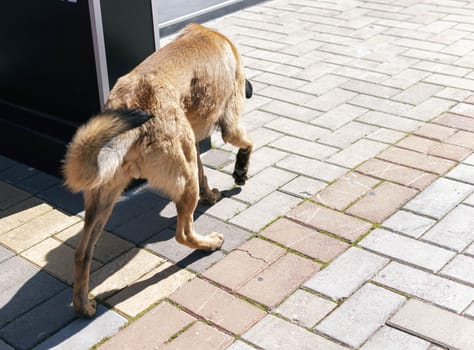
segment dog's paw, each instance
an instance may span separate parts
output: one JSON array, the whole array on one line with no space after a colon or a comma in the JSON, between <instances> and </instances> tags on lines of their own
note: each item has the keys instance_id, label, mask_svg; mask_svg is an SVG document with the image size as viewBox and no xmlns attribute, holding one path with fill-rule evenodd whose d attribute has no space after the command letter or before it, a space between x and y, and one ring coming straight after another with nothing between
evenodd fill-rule
<instances>
[{"instance_id":1,"label":"dog's paw","mask_svg":"<svg viewBox=\"0 0 474 350\"><path fill-rule=\"evenodd\" d=\"M215 250L220 249L224 241L224 235L216 232L213 232L206 236L207 241L208 239L209 241L209 250Z\"/></svg>"},{"instance_id":2,"label":"dog's paw","mask_svg":"<svg viewBox=\"0 0 474 350\"><path fill-rule=\"evenodd\" d=\"M78 316L87 318L91 318L95 316L96 312L97 304L95 300L91 299L92 300L88 300L88 302L82 305L81 305L77 308L75 308L75 312Z\"/></svg>"},{"instance_id":3,"label":"dog's paw","mask_svg":"<svg viewBox=\"0 0 474 350\"><path fill-rule=\"evenodd\" d=\"M245 184L247 179L248 179L246 170L235 169L233 174L232 175L236 184L240 186L244 185Z\"/></svg>"},{"instance_id":4,"label":"dog's paw","mask_svg":"<svg viewBox=\"0 0 474 350\"><path fill-rule=\"evenodd\" d=\"M200 196L200 200L199 198L200 203L207 205L212 205L219 201L221 198L221 194L219 190L215 188L211 190L213 191L209 191L205 193L201 193Z\"/></svg>"}]
</instances>

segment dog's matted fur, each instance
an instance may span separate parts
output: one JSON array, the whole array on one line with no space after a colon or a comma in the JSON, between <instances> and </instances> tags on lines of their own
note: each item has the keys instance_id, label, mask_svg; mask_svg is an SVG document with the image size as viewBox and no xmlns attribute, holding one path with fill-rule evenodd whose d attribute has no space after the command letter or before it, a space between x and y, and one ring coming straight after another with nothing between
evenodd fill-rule
<instances>
[{"instance_id":1,"label":"dog's matted fur","mask_svg":"<svg viewBox=\"0 0 474 350\"><path fill-rule=\"evenodd\" d=\"M65 184L74 192L83 191L86 214L81 241L75 253L74 272L74 309L78 314L90 317L95 314L95 302L88 299L89 276L94 247L116 201L132 178L146 178L150 185L166 193L175 202L177 210L176 241L195 249L212 250L220 248L223 242L223 234L214 232L204 236L194 233L193 216L199 197L202 201L214 203L221 197L219 191L208 187L196 145L216 128L221 130L223 140L239 148L233 176L237 184L245 184L252 145L239 124L245 96L250 97L253 88L245 78L239 55L234 45L223 35L196 24L190 24L177 39L150 56L128 74L120 78L112 90L103 112L94 117L78 129L68 148L64 164Z\"/></svg>"}]
</instances>

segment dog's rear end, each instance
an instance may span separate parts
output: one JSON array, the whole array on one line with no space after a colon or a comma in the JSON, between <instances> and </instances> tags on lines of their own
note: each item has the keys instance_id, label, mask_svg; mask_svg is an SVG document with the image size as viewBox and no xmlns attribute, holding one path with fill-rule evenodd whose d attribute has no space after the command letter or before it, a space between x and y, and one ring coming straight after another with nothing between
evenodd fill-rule
<instances>
[{"instance_id":1,"label":"dog's rear end","mask_svg":"<svg viewBox=\"0 0 474 350\"><path fill-rule=\"evenodd\" d=\"M224 141L239 147L233 176L237 184L245 183L252 144L239 124L244 98L252 95L252 85L245 79L239 55L231 42L221 34L197 25L189 25L179 38L151 56L116 83L106 105L107 110L92 119L78 130L68 148L64 165L65 183L72 191L84 191L84 204L86 212L83 234L75 255L74 272L74 308L78 314L90 317L95 314L95 302L88 299L89 274L94 247L118 197L132 178L146 178L151 186L156 187L167 193L176 204L177 214L176 240L184 245L197 249L211 250L219 248L223 242L223 236L217 232L204 236L194 233L193 216L199 197L216 201L218 190L209 190L196 147L197 142L208 136L216 127L220 128Z\"/></svg>"}]
</instances>

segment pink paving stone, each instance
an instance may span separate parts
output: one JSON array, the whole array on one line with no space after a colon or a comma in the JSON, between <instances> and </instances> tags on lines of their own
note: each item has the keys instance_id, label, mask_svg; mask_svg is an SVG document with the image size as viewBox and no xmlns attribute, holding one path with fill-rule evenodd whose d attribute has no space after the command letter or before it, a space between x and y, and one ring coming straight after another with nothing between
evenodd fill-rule
<instances>
[{"instance_id":1,"label":"pink paving stone","mask_svg":"<svg viewBox=\"0 0 474 350\"><path fill-rule=\"evenodd\" d=\"M377 158L388 161L390 162L407 166L441 175L445 174L449 169L453 167L456 163L452 161L438 157L424 154L417 152L396 147L392 147L377 155Z\"/></svg>"},{"instance_id":2,"label":"pink paving stone","mask_svg":"<svg viewBox=\"0 0 474 350\"><path fill-rule=\"evenodd\" d=\"M411 135L406 138L400 141L397 145L398 147L405 148L417 151L421 153L433 155L452 160L460 161L471 154L471 150L466 148L450 144L443 143L414 135Z\"/></svg>"},{"instance_id":3,"label":"pink paving stone","mask_svg":"<svg viewBox=\"0 0 474 350\"><path fill-rule=\"evenodd\" d=\"M435 124L429 123L420 128L414 132L414 134L428 138L438 141L443 141L450 137L451 136L456 133L457 130L452 128L447 127Z\"/></svg>"},{"instance_id":4,"label":"pink paving stone","mask_svg":"<svg viewBox=\"0 0 474 350\"><path fill-rule=\"evenodd\" d=\"M318 260L328 262L334 259L349 247L348 244L320 233L315 230L298 224L285 218L282 218L265 229L261 234L270 239Z\"/></svg>"},{"instance_id":5,"label":"pink paving stone","mask_svg":"<svg viewBox=\"0 0 474 350\"><path fill-rule=\"evenodd\" d=\"M161 348L156 348L162 350L222 350L227 348L233 341L233 337L218 330L202 322L197 322L184 332Z\"/></svg>"},{"instance_id":6,"label":"pink paving stone","mask_svg":"<svg viewBox=\"0 0 474 350\"><path fill-rule=\"evenodd\" d=\"M223 259L204 272L203 276L216 282L234 291L236 290L277 259L285 254L284 249L261 239L256 238L248 241L238 248L234 250Z\"/></svg>"},{"instance_id":7,"label":"pink paving stone","mask_svg":"<svg viewBox=\"0 0 474 350\"><path fill-rule=\"evenodd\" d=\"M418 193L418 191L402 186L388 182L385 182L370 192L346 211L348 213L364 218L373 222L380 223L386 219L399 209L404 204Z\"/></svg>"},{"instance_id":8,"label":"pink paving stone","mask_svg":"<svg viewBox=\"0 0 474 350\"><path fill-rule=\"evenodd\" d=\"M334 210L329 209L312 203L306 202L290 211L288 217L304 224L315 228L319 230L325 231L346 239L352 242L356 240L370 229L372 225L369 223L359 219Z\"/></svg>"},{"instance_id":9,"label":"pink paving stone","mask_svg":"<svg viewBox=\"0 0 474 350\"><path fill-rule=\"evenodd\" d=\"M465 131L458 131L457 133L448 138L445 142L451 144L453 144L474 150L474 133L469 132Z\"/></svg>"},{"instance_id":10,"label":"pink paving stone","mask_svg":"<svg viewBox=\"0 0 474 350\"><path fill-rule=\"evenodd\" d=\"M402 185L420 190L427 188L432 182L438 178L436 175L400 165L388 162L374 158L364 163L356 169L358 171L367 175L397 183Z\"/></svg>"},{"instance_id":11,"label":"pink paving stone","mask_svg":"<svg viewBox=\"0 0 474 350\"><path fill-rule=\"evenodd\" d=\"M320 269L320 265L309 260L290 253L288 253L260 273L238 290L238 293L256 301L268 307L273 307L280 303L285 298L298 288L304 282Z\"/></svg>"},{"instance_id":12,"label":"pink paving stone","mask_svg":"<svg viewBox=\"0 0 474 350\"><path fill-rule=\"evenodd\" d=\"M241 334L247 330L259 320L265 316L266 312L209 283L199 278L195 278L171 295L170 299L190 310L193 313L198 315L207 320L209 320L222 328L235 334Z\"/></svg>"},{"instance_id":13,"label":"pink paving stone","mask_svg":"<svg viewBox=\"0 0 474 350\"><path fill-rule=\"evenodd\" d=\"M102 350L112 350L121 349L125 350L146 349L161 349L166 341L175 334L196 320L195 318L167 302L163 302L156 307L134 322L129 326L123 329L116 335L99 347Z\"/></svg>"},{"instance_id":14,"label":"pink paving stone","mask_svg":"<svg viewBox=\"0 0 474 350\"><path fill-rule=\"evenodd\" d=\"M449 113L445 113L433 120L433 123L439 124L450 127L472 132L474 132L474 118L466 117L460 115Z\"/></svg>"},{"instance_id":15,"label":"pink paving stone","mask_svg":"<svg viewBox=\"0 0 474 350\"><path fill-rule=\"evenodd\" d=\"M336 209L341 210L347 207L347 206L361 197L368 191L376 185L379 181L367 176L353 172L350 172L335 182L313 197L314 200L326 206Z\"/></svg>"}]
</instances>

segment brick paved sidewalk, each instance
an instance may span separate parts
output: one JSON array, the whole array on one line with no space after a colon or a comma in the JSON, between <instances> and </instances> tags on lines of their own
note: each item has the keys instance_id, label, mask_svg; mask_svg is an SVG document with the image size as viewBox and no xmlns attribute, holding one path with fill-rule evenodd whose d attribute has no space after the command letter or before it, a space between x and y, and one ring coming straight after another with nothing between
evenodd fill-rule
<instances>
[{"instance_id":1,"label":"brick paved sidewalk","mask_svg":"<svg viewBox=\"0 0 474 350\"><path fill-rule=\"evenodd\" d=\"M221 349L240 350L263 349L474 349L474 96L474 2L453 0L355 1L272 0L208 23L236 41L256 93L247 105L243 120L255 144L248 183L240 190L233 187L231 173L235 152L216 135L213 148L203 156L210 184L226 192L226 197L212 207L198 207L195 226L200 233L219 231L227 238L222 250L209 254L190 250L174 242L175 210L172 203L144 187L124 194L98 244L92 265L91 292L99 301L98 316L92 320L76 319L71 309L72 259L82 225L82 201L62 188L60 180L0 156L0 349L87 349L96 346L101 349Z\"/></svg>"}]
</instances>

